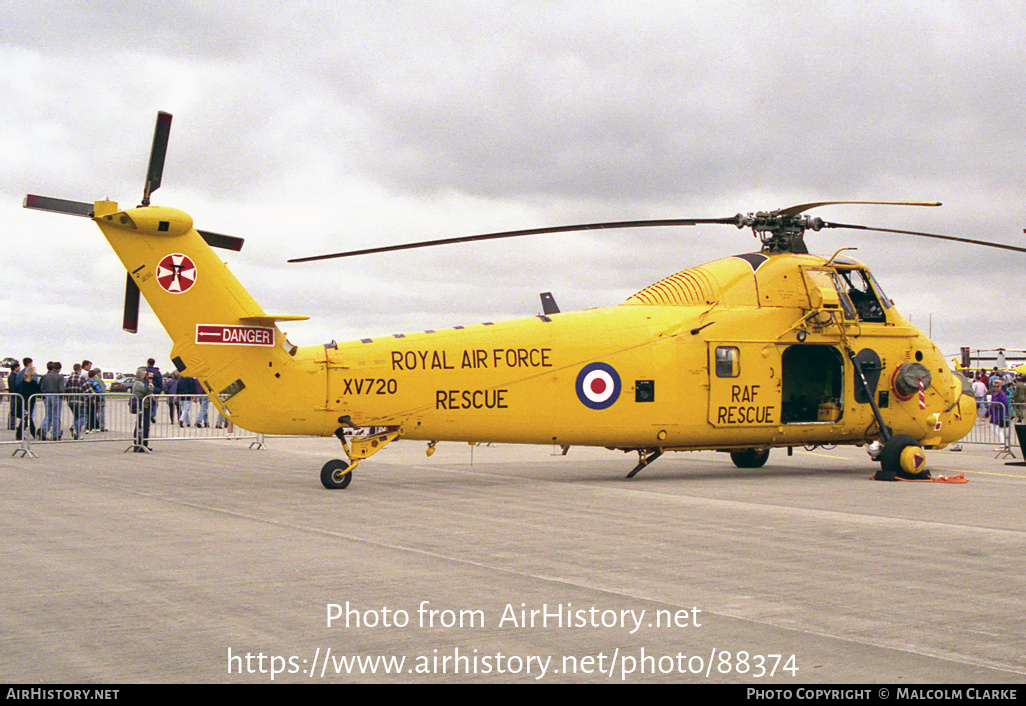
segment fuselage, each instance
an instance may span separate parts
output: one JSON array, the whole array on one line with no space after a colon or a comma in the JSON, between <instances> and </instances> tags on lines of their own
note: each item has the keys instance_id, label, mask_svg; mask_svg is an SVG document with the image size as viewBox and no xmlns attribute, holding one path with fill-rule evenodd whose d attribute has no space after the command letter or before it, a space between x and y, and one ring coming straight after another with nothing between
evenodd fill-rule
<instances>
[{"instance_id":1,"label":"fuselage","mask_svg":"<svg viewBox=\"0 0 1026 706\"><path fill-rule=\"evenodd\" d=\"M854 363L869 377L869 392L888 426L931 447L943 446L966 434L975 420L975 405L932 342L899 314L861 263L809 255L757 253L727 258L676 273L616 306L296 348L275 323L285 317L267 316L197 233L187 215L173 209L149 208L118 212L116 204L97 202L96 220L174 341L172 359L183 373L198 378L215 403L241 427L261 433L331 435L344 426L392 428L408 439L598 446L645 449L758 448L820 443L863 443L880 435L875 415ZM184 257L194 269L186 291L175 291L161 266L171 256Z\"/></svg>"}]
</instances>

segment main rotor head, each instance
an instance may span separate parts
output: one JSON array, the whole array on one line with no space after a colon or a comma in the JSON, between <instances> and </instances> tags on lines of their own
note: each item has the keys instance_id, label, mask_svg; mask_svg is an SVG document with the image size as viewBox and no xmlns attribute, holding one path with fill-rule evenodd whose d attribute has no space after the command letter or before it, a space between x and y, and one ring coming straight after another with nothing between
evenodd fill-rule
<instances>
[{"instance_id":1,"label":"main rotor head","mask_svg":"<svg viewBox=\"0 0 1026 706\"><path fill-rule=\"evenodd\" d=\"M750 213L746 215L737 214L737 228L742 229L749 227L761 241L763 252L791 252L804 254L808 252L803 239L806 230L818 231L824 227L825 223L821 218L804 215L782 215L780 211Z\"/></svg>"}]
</instances>

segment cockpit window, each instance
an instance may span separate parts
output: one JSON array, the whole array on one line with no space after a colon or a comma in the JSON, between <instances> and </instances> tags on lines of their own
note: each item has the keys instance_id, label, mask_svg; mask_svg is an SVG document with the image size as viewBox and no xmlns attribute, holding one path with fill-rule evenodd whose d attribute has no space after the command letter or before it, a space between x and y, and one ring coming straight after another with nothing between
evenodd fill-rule
<instances>
[{"instance_id":1,"label":"cockpit window","mask_svg":"<svg viewBox=\"0 0 1026 706\"><path fill-rule=\"evenodd\" d=\"M842 279L848 295L855 307L860 321L886 323L886 317L884 309L889 307L889 302L884 303L878 295L879 288L874 286L871 276L864 270L839 268L838 273Z\"/></svg>"},{"instance_id":2,"label":"cockpit window","mask_svg":"<svg viewBox=\"0 0 1026 706\"><path fill-rule=\"evenodd\" d=\"M871 273L867 271L865 274L867 275L878 296L881 306L885 309L891 308L891 300L886 295L879 283Z\"/></svg>"},{"instance_id":3,"label":"cockpit window","mask_svg":"<svg viewBox=\"0 0 1026 706\"><path fill-rule=\"evenodd\" d=\"M847 319L856 319L856 312L850 298L846 293L844 287L836 274L832 273L832 279L840 301L841 305L844 310Z\"/></svg>"},{"instance_id":4,"label":"cockpit window","mask_svg":"<svg viewBox=\"0 0 1026 706\"><path fill-rule=\"evenodd\" d=\"M845 286L833 270L821 270L809 269L805 271L809 288L811 304L815 308L821 308L827 311L842 309L846 319L853 320L857 318L857 314L853 305L848 296Z\"/></svg>"}]
</instances>

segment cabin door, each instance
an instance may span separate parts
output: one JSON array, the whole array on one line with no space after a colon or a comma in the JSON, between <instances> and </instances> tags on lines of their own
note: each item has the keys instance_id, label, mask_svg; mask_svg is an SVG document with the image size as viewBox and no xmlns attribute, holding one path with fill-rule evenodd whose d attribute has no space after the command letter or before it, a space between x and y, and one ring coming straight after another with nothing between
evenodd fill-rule
<instances>
[{"instance_id":1,"label":"cabin door","mask_svg":"<svg viewBox=\"0 0 1026 706\"><path fill-rule=\"evenodd\" d=\"M732 427L741 428L778 426L781 422L781 361L778 347L774 344L759 342L710 342L708 351L709 361L709 423L717 428Z\"/></svg>"}]
</instances>

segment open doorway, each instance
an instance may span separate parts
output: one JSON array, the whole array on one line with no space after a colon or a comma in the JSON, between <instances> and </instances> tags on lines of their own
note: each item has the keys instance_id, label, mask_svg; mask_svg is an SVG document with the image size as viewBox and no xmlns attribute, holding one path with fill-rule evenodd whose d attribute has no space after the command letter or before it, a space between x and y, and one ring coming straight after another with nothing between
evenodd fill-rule
<instances>
[{"instance_id":1,"label":"open doorway","mask_svg":"<svg viewBox=\"0 0 1026 706\"><path fill-rule=\"evenodd\" d=\"M782 397L781 422L789 423L837 422L843 413L843 359L840 352L832 346L818 345L793 345L784 350L782 357Z\"/></svg>"}]
</instances>

